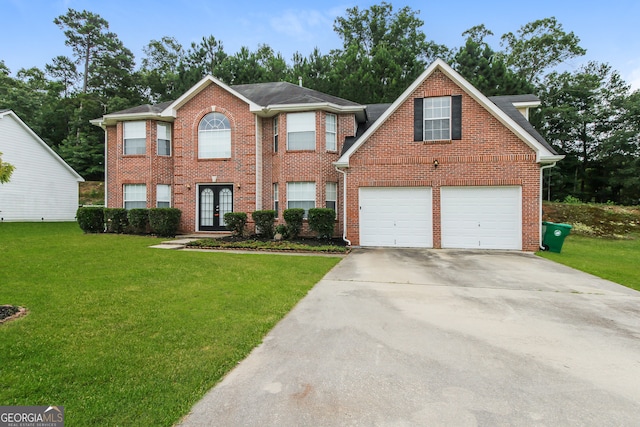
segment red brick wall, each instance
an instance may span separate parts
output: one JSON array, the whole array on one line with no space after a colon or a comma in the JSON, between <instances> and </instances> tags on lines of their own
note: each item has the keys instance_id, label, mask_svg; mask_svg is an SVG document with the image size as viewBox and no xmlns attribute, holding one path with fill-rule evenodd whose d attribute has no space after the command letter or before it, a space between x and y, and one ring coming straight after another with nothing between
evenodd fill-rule
<instances>
[{"instance_id":1,"label":"red brick wall","mask_svg":"<svg viewBox=\"0 0 640 427\"><path fill-rule=\"evenodd\" d=\"M173 185L173 161L172 157L157 155L157 122L153 120L146 120L146 133L147 139L145 155L124 155L123 138L123 123L121 122L116 125L107 127L107 206L120 208L124 206L123 193L123 184L146 184L147 198L147 207L156 207L156 184L164 184Z\"/></svg>"},{"instance_id":2,"label":"red brick wall","mask_svg":"<svg viewBox=\"0 0 640 427\"><path fill-rule=\"evenodd\" d=\"M355 135L355 119L353 114L337 114L337 150L327 152L326 147L326 111L316 111L316 149L312 151L287 151L286 124L287 114L279 114L279 146L277 154L273 149L273 118L263 119L263 193L263 209L273 209L272 183L278 183L279 191L279 216L278 223L283 223L282 214L287 205L287 182L309 181L316 183L316 207L325 207L327 182L334 182L338 184L338 218L335 229L337 236L342 234L342 205L341 201L342 187L342 176L331 163L337 161L341 152L343 143L346 137ZM305 225L304 231L309 232Z\"/></svg>"},{"instance_id":3,"label":"red brick wall","mask_svg":"<svg viewBox=\"0 0 640 427\"><path fill-rule=\"evenodd\" d=\"M432 186L433 200L434 247L439 248L441 244L440 219L440 186L486 186L515 185L522 186L522 246L524 251L535 251L539 246L539 169L534 151L512 133L472 98L441 72L436 71L421 85L413 93L351 158L348 170L348 213L347 236L355 246L359 244L359 215L358 188L364 186ZM413 142L413 99L419 97L462 95L462 139L435 143ZM436 158L440 164L436 169L433 164Z\"/></svg>"}]
</instances>

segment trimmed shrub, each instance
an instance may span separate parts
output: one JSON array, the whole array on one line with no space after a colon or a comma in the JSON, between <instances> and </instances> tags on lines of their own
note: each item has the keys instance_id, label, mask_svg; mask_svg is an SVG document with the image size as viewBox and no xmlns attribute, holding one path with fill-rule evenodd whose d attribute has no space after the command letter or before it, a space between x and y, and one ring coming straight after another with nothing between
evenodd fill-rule
<instances>
[{"instance_id":1,"label":"trimmed shrub","mask_svg":"<svg viewBox=\"0 0 640 427\"><path fill-rule=\"evenodd\" d=\"M318 237L321 239L328 239L332 238L334 231L336 214L334 210L330 208L311 208L309 210L308 221L310 229L318 233Z\"/></svg>"},{"instance_id":2,"label":"trimmed shrub","mask_svg":"<svg viewBox=\"0 0 640 427\"><path fill-rule=\"evenodd\" d=\"M226 228L231 231L237 236L242 236L247 222L247 214L243 212L229 212L224 214L224 220L226 224Z\"/></svg>"},{"instance_id":3,"label":"trimmed shrub","mask_svg":"<svg viewBox=\"0 0 640 427\"><path fill-rule=\"evenodd\" d=\"M288 238L288 230L286 225L284 224L280 224L275 227L275 234L280 234L284 240Z\"/></svg>"},{"instance_id":4,"label":"trimmed shrub","mask_svg":"<svg viewBox=\"0 0 640 427\"><path fill-rule=\"evenodd\" d=\"M161 237L175 237L179 227L181 215L181 210L174 208L153 208L148 211L149 220L149 224L152 232Z\"/></svg>"},{"instance_id":5,"label":"trimmed shrub","mask_svg":"<svg viewBox=\"0 0 640 427\"><path fill-rule=\"evenodd\" d=\"M149 231L149 213L148 209L144 208L138 208L136 209L130 209L128 212L128 219L131 233L136 234L147 234Z\"/></svg>"},{"instance_id":6,"label":"trimmed shrub","mask_svg":"<svg viewBox=\"0 0 640 427\"><path fill-rule=\"evenodd\" d=\"M104 208L104 215L105 231L109 233L116 233L120 234L125 232L128 225L127 210L123 208Z\"/></svg>"},{"instance_id":7,"label":"trimmed shrub","mask_svg":"<svg viewBox=\"0 0 640 427\"><path fill-rule=\"evenodd\" d=\"M80 228L86 233L100 233L104 232L104 207L81 207L77 209L76 217Z\"/></svg>"},{"instance_id":8,"label":"trimmed shrub","mask_svg":"<svg viewBox=\"0 0 640 427\"><path fill-rule=\"evenodd\" d=\"M296 238L300 233L302 229L302 225L304 216L304 209L300 208L292 208L284 210L283 217L286 223L287 227L287 232L288 238Z\"/></svg>"},{"instance_id":9,"label":"trimmed shrub","mask_svg":"<svg viewBox=\"0 0 640 427\"><path fill-rule=\"evenodd\" d=\"M252 218L256 225L256 232L262 235L267 238L272 239L274 235L274 225L276 213L275 210L262 210L260 211L254 211L252 214Z\"/></svg>"}]
</instances>

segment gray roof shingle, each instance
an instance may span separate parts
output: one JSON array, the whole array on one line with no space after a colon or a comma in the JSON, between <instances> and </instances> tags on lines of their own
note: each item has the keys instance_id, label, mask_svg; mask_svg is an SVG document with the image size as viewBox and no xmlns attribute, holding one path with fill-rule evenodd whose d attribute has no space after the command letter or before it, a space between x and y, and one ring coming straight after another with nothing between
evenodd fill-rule
<instances>
[{"instance_id":1,"label":"gray roof shingle","mask_svg":"<svg viewBox=\"0 0 640 427\"><path fill-rule=\"evenodd\" d=\"M331 103L340 106L360 106L360 104L334 96L286 82L278 82L274 83L264 83L236 85L230 87L253 102L261 106L291 104L302 104Z\"/></svg>"},{"instance_id":2,"label":"gray roof shingle","mask_svg":"<svg viewBox=\"0 0 640 427\"><path fill-rule=\"evenodd\" d=\"M516 108L512 103L525 102L530 102L539 101L538 97L534 95L514 95L510 96L493 96L488 98L521 127L554 155L558 153L538 132L524 116Z\"/></svg>"}]
</instances>

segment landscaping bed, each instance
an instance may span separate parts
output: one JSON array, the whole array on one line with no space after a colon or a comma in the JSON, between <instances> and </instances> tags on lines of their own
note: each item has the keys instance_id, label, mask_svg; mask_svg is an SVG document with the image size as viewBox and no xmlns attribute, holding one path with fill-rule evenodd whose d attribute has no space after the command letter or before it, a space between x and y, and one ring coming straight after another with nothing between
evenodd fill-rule
<instances>
[{"instance_id":1,"label":"landscaping bed","mask_svg":"<svg viewBox=\"0 0 640 427\"><path fill-rule=\"evenodd\" d=\"M590 237L602 237L612 239L632 239L637 237L640 232L640 206L629 207L603 204L568 203L544 202L543 207L543 220L559 223L566 223L572 225L572 234Z\"/></svg>"},{"instance_id":2,"label":"landscaping bed","mask_svg":"<svg viewBox=\"0 0 640 427\"><path fill-rule=\"evenodd\" d=\"M254 235L252 236L228 236L217 238L206 238L191 242L187 244L187 248L210 249L234 249L264 251L287 252L329 253L342 254L348 253L350 249L343 240L338 238L330 239L325 239L298 237L294 239L286 240L273 240Z\"/></svg>"}]
</instances>

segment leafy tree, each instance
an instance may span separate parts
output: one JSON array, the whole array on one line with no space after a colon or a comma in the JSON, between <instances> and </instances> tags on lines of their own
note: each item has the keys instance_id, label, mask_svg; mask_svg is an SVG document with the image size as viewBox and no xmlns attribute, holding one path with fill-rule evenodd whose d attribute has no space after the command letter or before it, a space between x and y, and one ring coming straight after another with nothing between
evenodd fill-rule
<instances>
[{"instance_id":1,"label":"leafy tree","mask_svg":"<svg viewBox=\"0 0 640 427\"><path fill-rule=\"evenodd\" d=\"M182 46L175 38L166 36L158 40L151 40L143 50L146 56L142 61L141 73L143 80L148 90L148 96L152 102L160 102L177 99L183 92L178 91L183 88L180 82L180 64L185 61L185 52Z\"/></svg>"},{"instance_id":2,"label":"leafy tree","mask_svg":"<svg viewBox=\"0 0 640 427\"><path fill-rule=\"evenodd\" d=\"M76 65L72 60L65 56L58 56L52 59L52 64L46 64L45 69L47 74L54 78L56 82L60 83L63 89L62 94L65 98L71 95L74 91L79 79L79 74Z\"/></svg>"},{"instance_id":3,"label":"leafy tree","mask_svg":"<svg viewBox=\"0 0 640 427\"><path fill-rule=\"evenodd\" d=\"M591 62L576 72L552 73L546 77L541 95L543 107L543 132L548 140L568 157L559 164L570 186L565 186L565 190L582 199L604 201L613 194L611 188L607 189L608 173L603 166L619 155L625 156L637 154L637 129L629 125L629 113L624 110L629 108L629 87L609 65ZM620 171L614 168L615 174Z\"/></svg>"},{"instance_id":4,"label":"leafy tree","mask_svg":"<svg viewBox=\"0 0 640 427\"><path fill-rule=\"evenodd\" d=\"M534 86L513 72L507 67L501 55L497 54L483 39L494 34L483 25L478 25L464 32L463 36L467 36L465 46L460 48L454 58L453 66L457 71L486 96L525 94L534 92Z\"/></svg>"},{"instance_id":5,"label":"leafy tree","mask_svg":"<svg viewBox=\"0 0 640 427\"><path fill-rule=\"evenodd\" d=\"M303 86L326 93L333 93L330 75L333 68L333 57L330 55L325 55L321 54L320 50L316 47L308 57L304 57L301 53L297 52L294 54L292 60L293 64L290 71L290 82L297 83L301 77Z\"/></svg>"},{"instance_id":6,"label":"leafy tree","mask_svg":"<svg viewBox=\"0 0 640 427\"><path fill-rule=\"evenodd\" d=\"M2 160L2 154L0 151L0 184L6 183L10 181L11 176L15 168L14 166Z\"/></svg>"},{"instance_id":7,"label":"leafy tree","mask_svg":"<svg viewBox=\"0 0 640 427\"><path fill-rule=\"evenodd\" d=\"M361 11L357 6L347 10L347 16L335 18L334 29L343 40L343 48L333 52L334 60L333 81L336 85L336 95L361 103L390 102L402 93L424 70L427 64L437 57L450 54L446 47L427 41L424 33L419 30L425 23L417 17L418 12L406 6L394 14L392 4L384 2Z\"/></svg>"},{"instance_id":8,"label":"leafy tree","mask_svg":"<svg viewBox=\"0 0 640 427\"><path fill-rule=\"evenodd\" d=\"M580 39L572 32L566 33L563 29L562 24L558 23L555 17L551 17L534 21L523 26L514 34L510 32L503 35L501 39L501 44L505 49L504 54L506 65L511 68L523 79L530 82L537 82L541 78L545 71L569 59L586 54L586 50L579 46Z\"/></svg>"}]
</instances>

